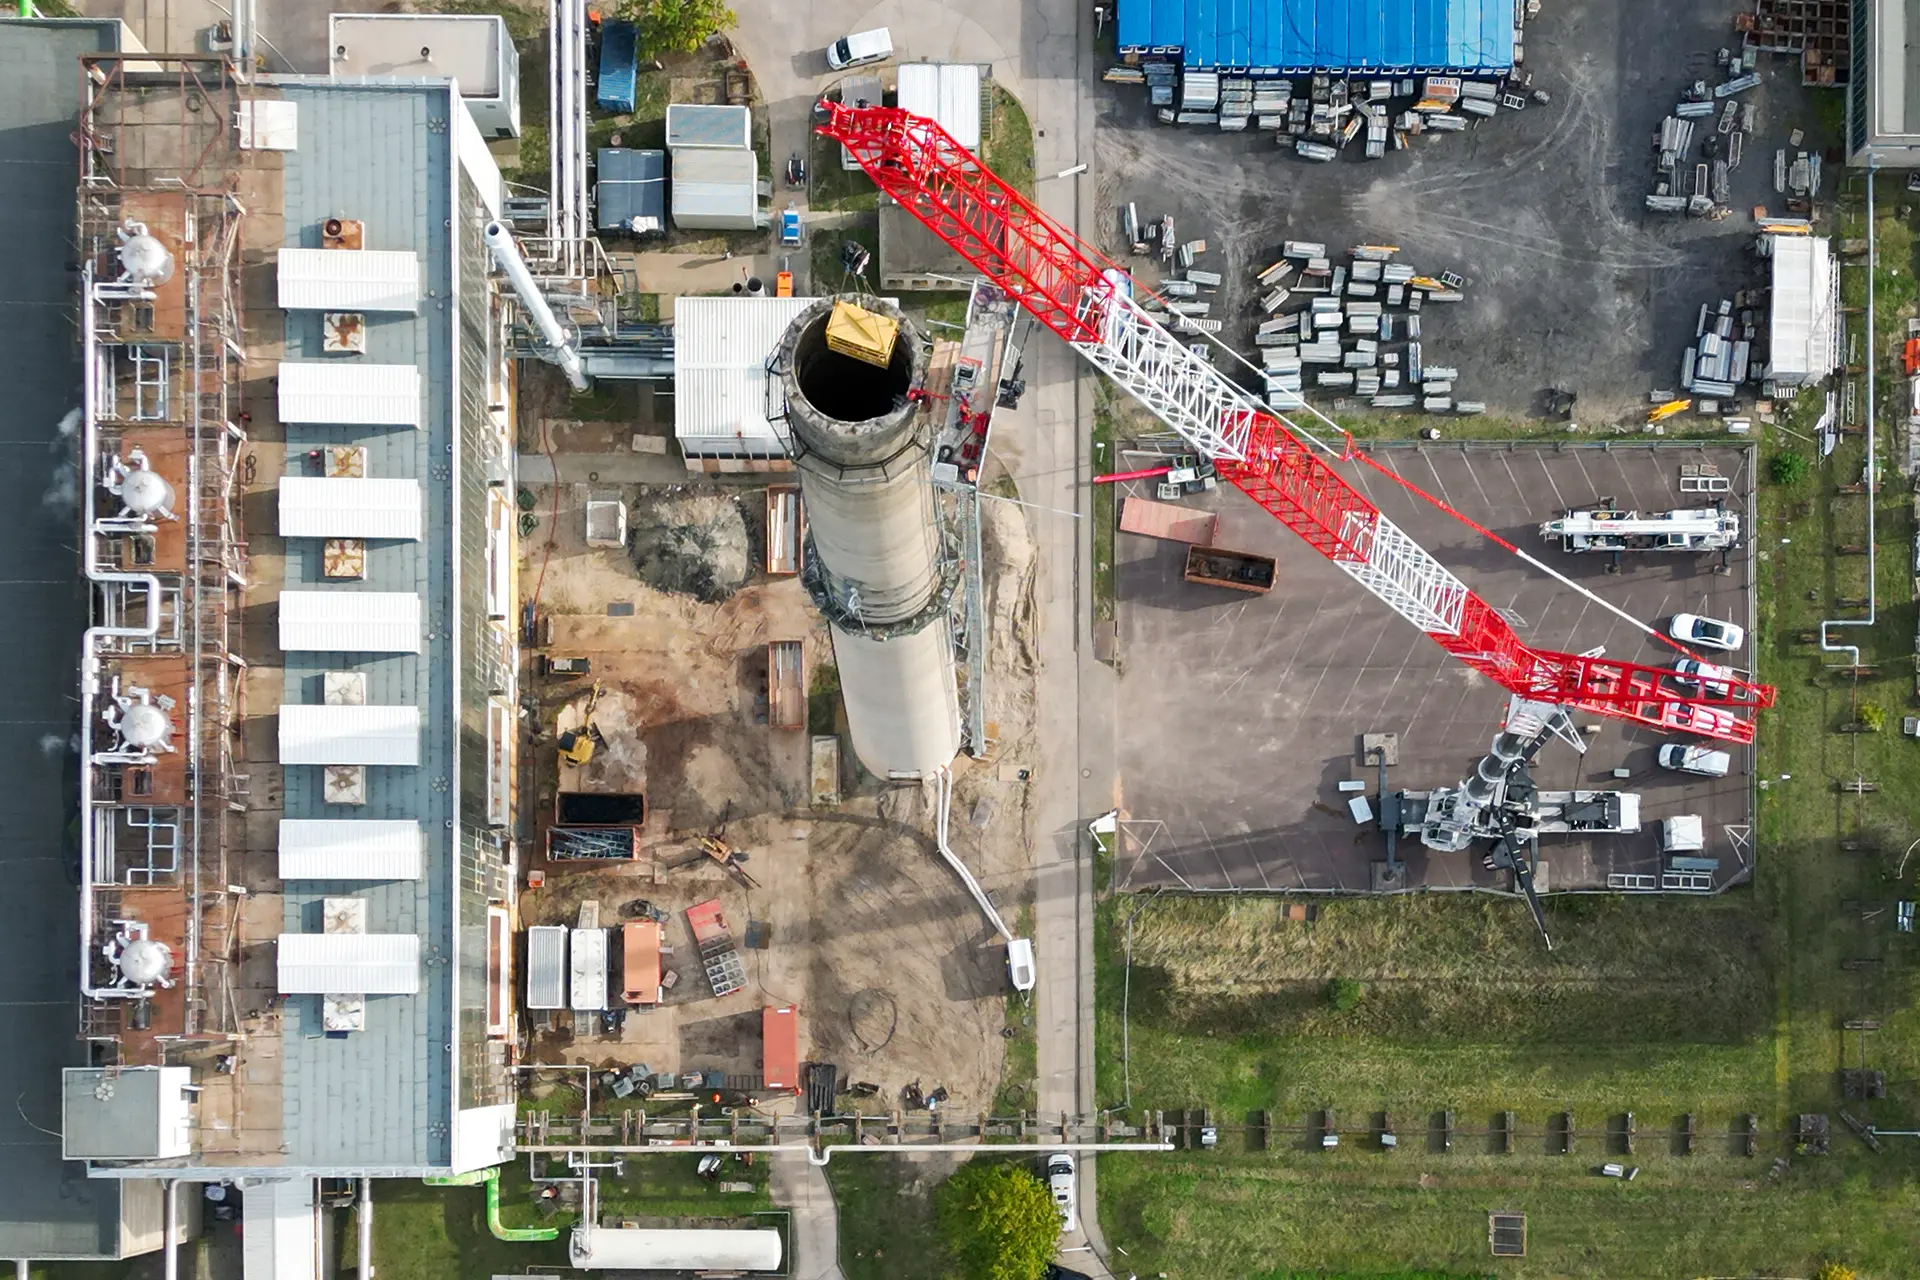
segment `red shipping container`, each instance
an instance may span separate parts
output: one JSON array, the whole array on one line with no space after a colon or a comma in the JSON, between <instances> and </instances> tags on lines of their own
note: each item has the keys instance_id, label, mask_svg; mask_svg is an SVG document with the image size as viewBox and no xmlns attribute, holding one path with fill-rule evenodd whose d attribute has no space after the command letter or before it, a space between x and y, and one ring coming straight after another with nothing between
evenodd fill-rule
<instances>
[{"instance_id":1,"label":"red shipping container","mask_svg":"<svg viewBox=\"0 0 1920 1280\"><path fill-rule=\"evenodd\" d=\"M798 1019L796 1006L768 1006L763 1009L763 1077L766 1090L770 1092L784 1092L796 1094L800 1092L799 1069Z\"/></svg>"}]
</instances>

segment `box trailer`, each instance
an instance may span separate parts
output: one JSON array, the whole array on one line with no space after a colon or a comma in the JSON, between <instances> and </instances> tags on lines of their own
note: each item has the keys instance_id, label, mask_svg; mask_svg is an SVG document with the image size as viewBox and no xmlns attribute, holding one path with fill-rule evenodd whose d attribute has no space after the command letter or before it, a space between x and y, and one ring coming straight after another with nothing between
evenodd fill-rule
<instances>
[{"instance_id":1,"label":"box trailer","mask_svg":"<svg viewBox=\"0 0 1920 1280\"><path fill-rule=\"evenodd\" d=\"M627 825L558 825L548 828L546 850L548 860L556 862L629 860L639 858L639 828Z\"/></svg>"},{"instance_id":2,"label":"box trailer","mask_svg":"<svg viewBox=\"0 0 1920 1280\"><path fill-rule=\"evenodd\" d=\"M795 486L775 485L768 488L766 496L766 523L767 533L765 567L770 576L789 576L800 572L804 529L804 521L799 488Z\"/></svg>"},{"instance_id":3,"label":"box trailer","mask_svg":"<svg viewBox=\"0 0 1920 1280\"><path fill-rule=\"evenodd\" d=\"M637 792L562 792L556 795L555 821L562 825L595 826L643 826L647 810L644 795Z\"/></svg>"},{"instance_id":4,"label":"box trailer","mask_svg":"<svg viewBox=\"0 0 1920 1280\"><path fill-rule=\"evenodd\" d=\"M660 1004L662 999L662 925L656 920L643 920L624 924L622 928L623 998L628 1005L645 1007Z\"/></svg>"},{"instance_id":5,"label":"box trailer","mask_svg":"<svg viewBox=\"0 0 1920 1280\"><path fill-rule=\"evenodd\" d=\"M1265 593L1271 591L1277 577L1277 561L1272 557L1197 545L1189 548L1184 575L1186 581L1253 593Z\"/></svg>"},{"instance_id":6,"label":"box trailer","mask_svg":"<svg viewBox=\"0 0 1920 1280\"><path fill-rule=\"evenodd\" d=\"M600 928L576 928L571 931L569 972L570 978L569 1007L576 1012L591 1012L608 1008L608 957L607 930Z\"/></svg>"},{"instance_id":7,"label":"box trailer","mask_svg":"<svg viewBox=\"0 0 1920 1280\"><path fill-rule=\"evenodd\" d=\"M556 1010L566 1007L568 967L567 929L563 926L532 926L527 930L526 1003L529 1010Z\"/></svg>"},{"instance_id":8,"label":"box trailer","mask_svg":"<svg viewBox=\"0 0 1920 1280\"><path fill-rule=\"evenodd\" d=\"M1173 541L1202 545L1210 545L1218 524L1218 514L1134 496L1128 496L1123 499L1119 525L1120 531Z\"/></svg>"},{"instance_id":9,"label":"box trailer","mask_svg":"<svg viewBox=\"0 0 1920 1280\"><path fill-rule=\"evenodd\" d=\"M801 1089L799 1069L798 1022L797 1008L791 1005L763 1007L763 1080L766 1091L798 1094Z\"/></svg>"},{"instance_id":10,"label":"box trailer","mask_svg":"<svg viewBox=\"0 0 1920 1280\"><path fill-rule=\"evenodd\" d=\"M777 729L801 729L807 725L808 712L803 659L803 649L801 640L775 640L768 644L768 664L767 691L770 727Z\"/></svg>"}]
</instances>

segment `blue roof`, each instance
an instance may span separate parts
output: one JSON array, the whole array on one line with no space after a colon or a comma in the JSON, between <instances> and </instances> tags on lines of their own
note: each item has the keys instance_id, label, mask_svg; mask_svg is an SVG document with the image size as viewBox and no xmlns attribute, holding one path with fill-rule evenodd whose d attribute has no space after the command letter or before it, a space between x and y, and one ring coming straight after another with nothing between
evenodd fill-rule
<instances>
[{"instance_id":1,"label":"blue roof","mask_svg":"<svg viewBox=\"0 0 1920 1280\"><path fill-rule=\"evenodd\" d=\"M1503 73L1513 66L1515 0L1119 0L1118 37L1121 49L1180 49L1186 67L1264 70L1289 73L1392 70L1475 73Z\"/></svg>"},{"instance_id":2,"label":"blue roof","mask_svg":"<svg viewBox=\"0 0 1920 1280\"><path fill-rule=\"evenodd\" d=\"M286 86L283 95L298 104L299 148L284 154L284 245L318 247L320 221L341 213L366 220L368 248L416 251L428 296L416 313L367 316L367 361L417 365L426 388L420 429L285 424L288 468L298 473L307 450L336 443L367 446L369 476L419 479L425 494L426 537L420 542L376 541L367 548L365 580L353 583L326 581L316 539L285 544L286 589L413 591L424 597L424 652L390 655L285 653L285 702L318 703L321 674L332 669L365 672L368 703L414 705L423 709L422 756L418 768L370 767L366 805L347 808L324 803L319 767L288 766L283 811L288 818L417 819L426 833L424 874L419 881L284 883L285 930L318 933L321 898L350 895L368 901L368 932L420 934L427 957L452 954L454 855L448 828L454 815L453 637L451 633L453 541L448 462L454 447L453 319L444 301L454 293L451 104L446 86ZM448 1162L452 1087L452 967L428 961L418 996L369 996L364 1030L335 1040L322 1036L317 998L289 999L281 1044L283 1131L288 1166L332 1168L419 1168ZM318 313L287 312L285 355L296 360L325 359Z\"/></svg>"}]
</instances>

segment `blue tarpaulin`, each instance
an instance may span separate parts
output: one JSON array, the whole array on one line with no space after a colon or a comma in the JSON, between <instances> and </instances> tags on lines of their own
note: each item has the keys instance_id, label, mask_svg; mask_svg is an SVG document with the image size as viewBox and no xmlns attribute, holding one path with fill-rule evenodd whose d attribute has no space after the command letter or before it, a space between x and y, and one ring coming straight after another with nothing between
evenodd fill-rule
<instances>
[{"instance_id":1,"label":"blue tarpaulin","mask_svg":"<svg viewBox=\"0 0 1920 1280\"><path fill-rule=\"evenodd\" d=\"M1118 39L1123 51L1179 49L1185 66L1287 73L1395 70L1494 74L1510 70L1513 64L1515 0L1119 0Z\"/></svg>"}]
</instances>

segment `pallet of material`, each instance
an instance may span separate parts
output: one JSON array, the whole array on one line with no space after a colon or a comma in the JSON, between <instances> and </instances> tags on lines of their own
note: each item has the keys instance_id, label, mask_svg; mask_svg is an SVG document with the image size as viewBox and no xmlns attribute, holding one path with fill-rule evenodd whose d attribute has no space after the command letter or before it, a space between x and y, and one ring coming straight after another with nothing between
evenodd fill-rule
<instances>
[{"instance_id":1,"label":"pallet of material","mask_svg":"<svg viewBox=\"0 0 1920 1280\"><path fill-rule=\"evenodd\" d=\"M768 702L770 727L776 729L803 729L807 722L807 705L802 644L801 640L775 640L768 644Z\"/></svg>"},{"instance_id":2,"label":"pallet of material","mask_svg":"<svg viewBox=\"0 0 1920 1280\"><path fill-rule=\"evenodd\" d=\"M770 576L790 576L798 573L801 566L801 548L803 544L803 517L799 489L795 486L769 486L766 497L766 526L767 532L765 568Z\"/></svg>"},{"instance_id":3,"label":"pallet of material","mask_svg":"<svg viewBox=\"0 0 1920 1280\"><path fill-rule=\"evenodd\" d=\"M1130 495L1123 498L1119 526L1120 531L1144 536L1202 546L1210 545L1218 528L1218 514Z\"/></svg>"}]
</instances>

